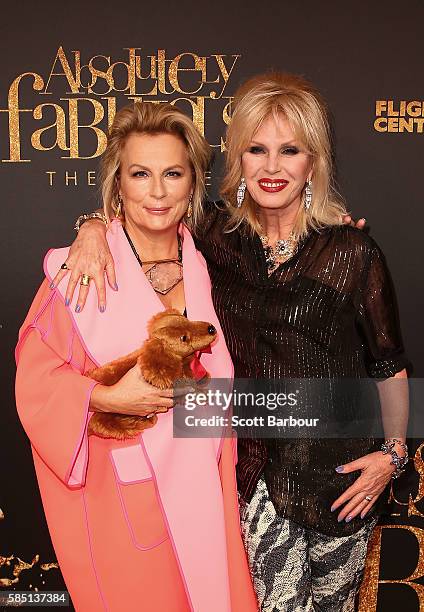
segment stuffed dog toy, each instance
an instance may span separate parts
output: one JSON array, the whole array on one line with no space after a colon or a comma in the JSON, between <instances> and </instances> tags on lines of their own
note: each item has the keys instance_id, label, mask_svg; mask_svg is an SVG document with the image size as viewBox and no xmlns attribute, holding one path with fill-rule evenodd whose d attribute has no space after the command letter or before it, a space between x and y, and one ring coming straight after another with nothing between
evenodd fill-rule
<instances>
[{"instance_id":1,"label":"stuffed dog toy","mask_svg":"<svg viewBox=\"0 0 424 612\"><path fill-rule=\"evenodd\" d=\"M176 310L168 309L154 316L148 323L149 338L144 342L141 348L128 355L87 372L86 375L107 386L112 385L119 381L129 369L138 364L145 381L161 389L169 388L178 380L189 379L198 381L208 378L208 374L199 361L196 352L211 352L210 345L216 338L217 334L215 327L208 322L190 321ZM88 425L88 433L107 438L127 439L135 436L145 429L155 425L158 418L156 414L145 416L137 416L106 413L95 413L91 418Z\"/></svg>"}]
</instances>

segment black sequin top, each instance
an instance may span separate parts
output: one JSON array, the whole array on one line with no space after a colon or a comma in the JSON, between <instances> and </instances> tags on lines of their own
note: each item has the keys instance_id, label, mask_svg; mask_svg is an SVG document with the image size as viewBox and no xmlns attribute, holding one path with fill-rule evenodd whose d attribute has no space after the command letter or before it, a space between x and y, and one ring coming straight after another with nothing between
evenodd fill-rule
<instances>
[{"instance_id":1,"label":"black sequin top","mask_svg":"<svg viewBox=\"0 0 424 612\"><path fill-rule=\"evenodd\" d=\"M408 365L403 350L395 297L384 257L376 243L365 233L349 226L336 226L311 232L301 241L295 254L268 276L263 248L258 236L253 236L242 226L229 234L223 232L227 218L223 204L207 204L205 221L195 239L207 262L212 284L213 301L234 363L236 378L270 379L297 378L389 378ZM246 501L250 501L259 477L264 477L276 511L283 516L328 535L340 536L354 533L364 525L364 520L356 518L349 523L337 522L337 513L330 513L330 505L357 477L359 472L342 475L335 472L335 467L378 449L378 441L371 439L239 439L237 473L239 492ZM371 520L384 506L387 496L383 494L365 520Z\"/></svg>"}]
</instances>

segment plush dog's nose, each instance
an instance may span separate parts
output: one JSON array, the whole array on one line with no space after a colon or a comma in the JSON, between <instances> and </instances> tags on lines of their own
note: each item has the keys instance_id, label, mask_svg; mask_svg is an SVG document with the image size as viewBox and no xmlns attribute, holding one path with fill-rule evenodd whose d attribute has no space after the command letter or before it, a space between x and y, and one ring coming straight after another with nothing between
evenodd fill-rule
<instances>
[{"instance_id":1,"label":"plush dog's nose","mask_svg":"<svg viewBox=\"0 0 424 612\"><path fill-rule=\"evenodd\" d=\"M216 333L216 330L214 326L213 325L209 325L208 328L208 334L212 335Z\"/></svg>"}]
</instances>

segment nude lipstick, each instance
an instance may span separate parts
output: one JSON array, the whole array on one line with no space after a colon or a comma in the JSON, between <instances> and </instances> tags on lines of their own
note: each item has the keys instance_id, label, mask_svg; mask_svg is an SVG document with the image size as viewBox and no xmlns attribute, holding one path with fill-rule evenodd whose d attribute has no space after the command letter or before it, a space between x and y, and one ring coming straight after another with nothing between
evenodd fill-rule
<instances>
[{"instance_id":1,"label":"nude lipstick","mask_svg":"<svg viewBox=\"0 0 424 612\"><path fill-rule=\"evenodd\" d=\"M170 209L169 207L163 208L151 208L145 207L145 208L150 214L157 215L164 215L168 213Z\"/></svg>"}]
</instances>

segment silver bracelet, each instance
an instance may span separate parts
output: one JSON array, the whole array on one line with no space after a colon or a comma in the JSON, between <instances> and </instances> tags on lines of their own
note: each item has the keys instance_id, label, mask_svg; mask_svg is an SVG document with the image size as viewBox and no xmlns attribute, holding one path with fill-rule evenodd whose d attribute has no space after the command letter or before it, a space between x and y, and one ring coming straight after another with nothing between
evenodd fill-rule
<instances>
[{"instance_id":1,"label":"silver bracelet","mask_svg":"<svg viewBox=\"0 0 424 612\"><path fill-rule=\"evenodd\" d=\"M104 214L99 212L92 212L92 213L80 215L76 221L74 228L76 232L78 232L82 224L86 221L92 219L98 219L102 221L107 225L107 220Z\"/></svg>"},{"instance_id":2,"label":"silver bracelet","mask_svg":"<svg viewBox=\"0 0 424 612\"><path fill-rule=\"evenodd\" d=\"M391 477L393 479L398 478L404 471L404 469L409 460L408 453L408 449L407 445L400 440L395 438L386 439L381 446L381 451L385 454L390 454L392 458L391 462L396 468ZM397 453L394 449L396 443L400 445L405 452L405 456L401 457Z\"/></svg>"}]
</instances>

